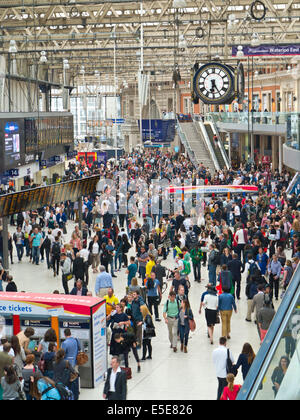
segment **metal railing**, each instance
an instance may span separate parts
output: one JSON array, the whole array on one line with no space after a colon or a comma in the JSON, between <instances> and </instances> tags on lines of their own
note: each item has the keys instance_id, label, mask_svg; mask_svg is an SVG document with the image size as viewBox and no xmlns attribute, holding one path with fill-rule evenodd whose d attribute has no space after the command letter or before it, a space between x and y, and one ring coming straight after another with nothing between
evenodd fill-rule
<instances>
[{"instance_id":1,"label":"metal railing","mask_svg":"<svg viewBox=\"0 0 300 420\"><path fill-rule=\"evenodd\" d=\"M300 400L300 291L300 264L296 269L281 303L250 369L247 375L244 383L237 397L238 400ZM283 357L288 363L287 370L282 381L279 385L275 385L274 374L280 368Z\"/></svg>"},{"instance_id":2,"label":"metal railing","mask_svg":"<svg viewBox=\"0 0 300 420\"><path fill-rule=\"evenodd\" d=\"M200 131L206 147L212 160L216 170L218 171L220 170L220 166L214 151L210 140L204 125L203 121L201 119L198 121L193 123L200 128Z\"/></svg>"}]
</instances>

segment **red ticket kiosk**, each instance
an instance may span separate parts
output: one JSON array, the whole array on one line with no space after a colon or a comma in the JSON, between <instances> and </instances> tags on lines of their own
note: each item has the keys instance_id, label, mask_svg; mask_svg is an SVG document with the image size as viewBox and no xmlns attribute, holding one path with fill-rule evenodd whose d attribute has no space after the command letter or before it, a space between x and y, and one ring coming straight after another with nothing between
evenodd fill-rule
<instances>
[{"instance_id":1,"label":"red ticket kiosk","mask_svg":"<svg viewBox=\"0 0 300 420\"><path fill-rule=\"evenodd\" d=\"M79 367L80 379L82 388L93 388L99 385L103 381L103 376L107 369L106 322L106 301L100 298L65 295L24 293L10 293L0 292L0 335L8 338L12 335L15 335L26 328L31 327L35 330L35 334L33 338L38 343L43 337L46 330L51 327L56 331L59 347L64 338L64 330L69 327L73 337L79 340L82 351L85 351L88 355L89 360L87 364Z\"/></svg>"}]
</instances>

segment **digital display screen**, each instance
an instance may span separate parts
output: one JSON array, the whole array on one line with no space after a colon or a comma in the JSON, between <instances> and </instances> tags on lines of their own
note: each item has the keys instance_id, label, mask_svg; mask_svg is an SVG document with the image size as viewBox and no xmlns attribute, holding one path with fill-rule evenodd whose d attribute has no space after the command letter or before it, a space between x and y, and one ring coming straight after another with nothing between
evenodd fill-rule
<instances>
[{"instance_id":1,"label":"digital display screen","mask_svg":"<svg viewBox=\"0 0 300 420\"><path fill-rule=\"evenodd\" d=\"M21 120L14 121L3 121L4 127L2 124L4 137L3 140L3 145L4 169L8 169L17 168L18 164L22 163L23 155L21 147L21 140L22 142L21 136L23 136L23 124Z\"/></svg>"},{"instance_id":2,"label":"digital display screen","mask_svg":"<svg viewBox=\"0 0 300 420\"><path fill-rule=\"evenodd\" d=\"M79 197L93 193L99 180L99 176L95 176L93 177L72 181L68 181L64 183L52 185L45 187L40 187L30 190L26 190L16 193L7 194L0 197L0 217L9 216L20 212L34 210L45 206L49 206L56 203L64 202L68 200L73 201L77 201Z\"/></svg>"}]
</instances>

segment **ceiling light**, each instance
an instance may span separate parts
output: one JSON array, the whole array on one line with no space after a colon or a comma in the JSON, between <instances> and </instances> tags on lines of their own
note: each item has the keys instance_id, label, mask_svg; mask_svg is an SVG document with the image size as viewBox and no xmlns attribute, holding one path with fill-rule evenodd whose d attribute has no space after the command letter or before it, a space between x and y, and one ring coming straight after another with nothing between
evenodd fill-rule
<instances>
[{"instance_id":1,"label":"ceiling light","mask_svg":"<svg viewBox=\"0 0 300 420\"><path fill-rule=\"evenodd\" d=\"M63 68L66 70L68 70L70 67L68 60L69 59L64 59L63 62Z\"/></svg>"},{"instance_id":2,"label":"ceiling light","mask_svg":"<svg viewBox=\"0 0 300 420\"><path fill-rule=\"evenodd\" d=\"M14 40L10 40L9 51L9 53L17 53L18 50L17 49L16 41Z\"/></svg>"},{"instance_id":3,"label":"ceiling light","mask_svg":"<svg viewBox=\"0 0 300 420\"><path fill-rule=\"evenodd\" d=\"M46 53L45 51L41 51L41 53L40 60L38 60L42 63L46 63L47 62L47 58Z\"/></svg>"},{"instance_id":4,"label":"ceiling light","mask_svg":"<svg viewBox=\"0 0 300 420\"><path fill-rule=\"evenodd\" d=\"M258 33L256 33L256 32L252 34L251 41L251 46L256 47L260 45L260 39Z\"/></svg>"}]
</instances>

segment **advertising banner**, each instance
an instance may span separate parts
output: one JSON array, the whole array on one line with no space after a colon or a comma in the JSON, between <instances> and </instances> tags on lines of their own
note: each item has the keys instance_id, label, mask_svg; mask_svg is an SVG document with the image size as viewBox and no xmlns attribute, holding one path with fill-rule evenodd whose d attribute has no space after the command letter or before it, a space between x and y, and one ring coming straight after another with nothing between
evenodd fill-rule
<instances>
[{"instance_id":1,"label":"advertising banner","mask_svg":"<svg viewBox=\"0 0 300 420\"><path fill-rule=\"evenodd\" d=\"M181 193L179 194L198 193L210 194L212 193L216 194L239 193L252 193L258 191L258 187L249 185L224 185L204 186L198 185L200 186L171 186L166 190L170 193Z\"/></svg>"},{"instance_id":2,"label":"advertising banner","mask_svg":"<svg viewBox=\"0 0 300 420\"><path fill-rule=\"evenodd\" d=\"M270 44L266 45L255 46L247 45L243 46L243 50L244 56L283 56L296 55L300 55L300 44L279 45ZM237 56L237 46L232 46L232 56Z\"/></svg>"}]
</instances>

